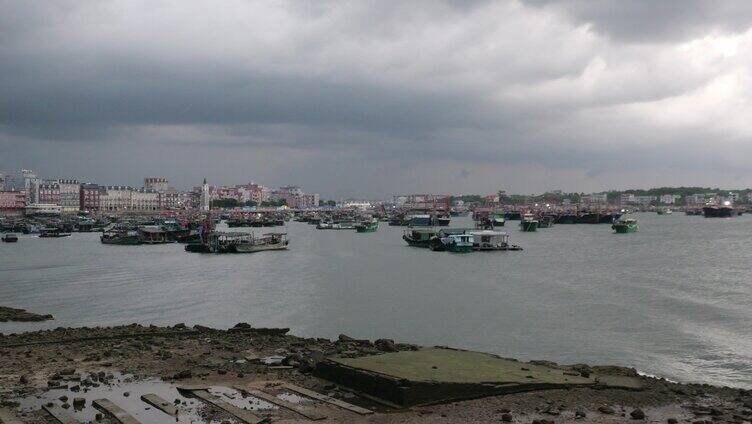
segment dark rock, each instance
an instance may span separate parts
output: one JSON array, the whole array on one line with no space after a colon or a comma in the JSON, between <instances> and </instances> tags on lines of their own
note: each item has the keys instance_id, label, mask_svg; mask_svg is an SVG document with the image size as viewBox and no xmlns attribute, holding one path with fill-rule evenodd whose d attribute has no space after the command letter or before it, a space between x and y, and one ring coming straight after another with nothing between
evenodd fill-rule
<instances>
[{"instance_id":1,"label":"dark rock","mask_svg":"<svg viewBox=\"0 0 752 424\"><path fill-rule=\"evenodd\" d=\"M608 406L602 406L598 408L598 411L604 414L611 415L615 414L615 410L612 407Z\"/></svg>"},{"instance_id":2,"label":"dark rock","mask_svg":"<svg viewBox=\"0 0 752 424\"><path fill-rule=\"evenodd\" d=\"M513 418L511 414L507 413L505 413L501 415L501 421L504 422L512 422Z\"/></svg>"},{"instance_id":3,"label":"dark rock","mask_svg":"<svg viewBox=\"0 0 752 424\"><path fill-rule=\"evenodd\" d=\"M185 326L187 325L183 323L179 323L175 325L174 328L179 329L183 329L188 328Z\"/></svg>"},{"instance_id":4,"label":"dark rock","mask_svg":"<svg viewBox=\"0 0 752 424\"><path fill-rule=\"evenodd\" d=\"M237 329L242 329L247 330L252 328L251 324L243 322L239 323L238 323L232 328Z\"/></svg>"},{"instance_id":5,"label":"dark rock","mask_svg":"<svg viewBox=\"0 0 752 424\"><path fill-rule=\"evenodd\" d=\"M25 385L29 383L29 380L27 376L25 375L21 375L19 379L19 381L20 383Z\"/></svg>"},{"instance_id":6,"label":"dark rock","mask_svg":"<svg viewBox=\"0 0 752 424\"><path fill-rule=\"evenodd\" d=\"M191 370L182 370L174 375L173 378L174 379L185 379L192 378L192 374Z\"/></svg>"},{"instance_id":7,"label":"dark rock","mask_svg":"<svg viewBox=\"0 0 752 424\"><path fill-rule=\"evenodd\" d=\"M675 418L668 418L667 421L668 424L678 424L678 420Z\"/></svg>"},{"instance_id":8,"label":"dark rock","mask_svg":"<svg viewBox=\"0 0 752 424\"><path fill-rule=\"evenodd\" d=\"M639 419L637 420L645 419L645 413L639 408L637 408L630 413L631 418L634 419Z\"/></svg>"},{"instance_id":9,"label":"dark rock","mask_svg":"<svg viewBox=\"0 0 752 424\"><path fill-rule=\"evenodd\" d=\"M77 407L85 405L86 401L85 398L77 397L73 399L73 403L74 407Z\"/></svg>"},{"instance_id":10,"label":"dark rock","mask_svg":"<svg viewBox=\"0 0 752 424\"><path fill-rule=\"evenodd\" d=\"M587 416L587 415L586 411L582 408L577 408L575 412L575 418L586 418Z\"/></svg>"},{"instance_id":11,"label":"dark rock","mask_svg":"<svg viewBox=\"0 0 752 424\"><path fill-rule=\"evenodd\" d=\"M397 352L398 350L393 340L389 339L379 339L374 342L376 348L380 351L385 352Z\"/></svg>"}]
</instances>

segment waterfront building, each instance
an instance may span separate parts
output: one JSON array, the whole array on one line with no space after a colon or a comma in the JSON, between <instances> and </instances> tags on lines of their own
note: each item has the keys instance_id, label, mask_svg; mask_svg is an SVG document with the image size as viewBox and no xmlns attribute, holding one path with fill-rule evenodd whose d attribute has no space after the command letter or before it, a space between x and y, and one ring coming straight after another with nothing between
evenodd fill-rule
<instances>
[{"instance_id":1,"label":"waterfront building","mask_svg":"<svg viewBox=\"0 0 752 424\"><path fill-rule=\"evenodd\" d=\"M673 205L680 196L678 195L669 194L665 194L660 196L659 201L662 204L669 205Z\"/></svg>"},{"instance_id":2,"label":"waterfront building","mask_svg":"<svg viewBox=\"0 0 752 424\"><path fill-rule=\"evenodd\" d=\"M85 211L100 211L100 196L104 193L104 188L96 184L80 184L79 205L80 210Z\"/></svg>"},{"instance_id":3,"label":"waterfront building","mask_svg":"<svg viewBox=\"0 0 752 424\"><path fill-rule=\"evenodd\" d=\"M687 196L686 197L686 203L689 205L702 205L706 203L707 199L707 195L704 193L697 193L699 194L695 194Z\"/></svg>"},{"instance_id":4,"label":"waterfront building","mask_svg":"<svg viewBox=\"0 0 752 424\"><path fill-rule=\"evenodd\" d=\"M57 182L59 186L60 199L59 203L64 213L77 212L80 208L80 183L74 179L59 179Z\"/></svg>"},{"instance_id":5,"label":"waterfront building","mask_svg":"<svg viewBox=\"0 0 752 424\"><path fill-rule=\"evenodd\" d=\"M141 212L154 211L158 210L160 206L159 201L159 194L156 190L143 188L141 189L131 189L131 201L128 209L132 211L137 211Z\"/></svg>"},{"instance_id":6,"label":"waterfront building","mask_svg":"<svg viewBox=\"0 0 752 424\"><path fill-rule=\"evenodd\" d=\"M206 178L204 178L201 193L201 203L200 207L201 211L206 212L210 212L210 193Z\"/></svg>"},{"instance_id":7,"label":"waterfront building","mask_svg":"<svg viewBox=\"0 0 752 424\"><path fill-rule=\"evenodd\" d=\"M607 193L593 193L591 194L582 196L581 202L587 204L603 204L607 203Z\"/></svg>"},{"instance_id":8,"label":"waterfront building","mask_svg":"<svg viewBox=\"0 0 752 424\"><path fill-rule=\"evenodd\" d=\"M169 183L167 179L163 177L146 177L144 180L144 188L147 189L153 190L157 192L166 192L169 188Z\"/></svg>"},{"instance_id":9,"label":"waterfront building","mask_svg":"<svg viewBox=\"0 0 752 424\"><path fill-rule=\"evenodd\" d=\"M38 198L36 203L47 204L60 205L61 198L60 195L60 187L57 181L46 181L38 185Z\"/></svg>"},{"instance_id":10,"label":"waterfront building","mask_svg":"<svg viewBox=\"0 0 752 424\"><path fill-rule=\"evenodd\" d=\"M650 205L658 200L658 196L653 196L647 195L649 196L635 196L634 199L635 203L644 206Z\"/></svg>"},{"instance_id":11,"label":"waterfront building","mask_svg":"<svg viewBox=\"0 0 752 424\"><path fill-rule=\"evenodd\" d=\"M620 196L620 204L624 205L633 204L635 203L635 195L632 193L622 193Z\"/></svg>"},{"instance_id":12,"label":"waterfront building","mask_svg":"<svg viewBox=\"0 0 752 424\"><path fill-rule=\"evenodd\" d=\"M21 171L23 182L23 189L27 196L27 204L33 204L39 202L39 189L40 181L35 172L31 170L23 169Z\"/></svg>"},{"instance_id":13,"label":"waterfront building","mask_svg":"<svg viewBox=\"0 0 752 424\"><path fill-rule=\"evenodd\" d=\"M24 191L6 190L2 190L0 193L0 214L8 216L17 216L23 214L26 206L27 195Z\"/></svg>"}]
</instances>

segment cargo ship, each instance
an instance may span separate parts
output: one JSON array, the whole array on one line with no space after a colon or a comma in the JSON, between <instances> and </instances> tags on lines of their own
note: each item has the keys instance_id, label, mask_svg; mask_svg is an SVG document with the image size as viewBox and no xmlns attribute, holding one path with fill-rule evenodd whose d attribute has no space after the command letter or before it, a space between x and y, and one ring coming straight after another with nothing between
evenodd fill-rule
<instances>
[{"instance_id":1,"label":"cargo ship","mask_svg":"<svg viewBox=\"0 0 752 424\"><path fill-rule=\"evenodd\" d=\"M739 213L727 202L722 205L706 205L703 209L703 215L708 218L716 217L723 218L734 217Z\"/></svg>"}]
</instances>

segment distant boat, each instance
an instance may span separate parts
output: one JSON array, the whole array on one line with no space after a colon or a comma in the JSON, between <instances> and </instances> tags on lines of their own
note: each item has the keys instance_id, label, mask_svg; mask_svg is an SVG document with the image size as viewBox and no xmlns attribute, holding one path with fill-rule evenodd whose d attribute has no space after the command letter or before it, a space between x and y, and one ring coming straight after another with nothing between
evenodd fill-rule
<instances>
[{"instance_id":1,"label":"distant boat","mask_svg":"<svg viewBox=\"0 0 752 424\"><path fill-rule=\"evenodd\" d=\"M472 234L453 234L447 236L444 243L447 247L447 251L455 253L467 253L473 251L473 239L474 239Z\"/></svg>"},{"instance_id":2,"label":"distant boat","mask_svg":"<svg viewBox=\"0 0 752 424\"><path fill-rule=\"evenodd\" d=\"M432 237L436 236L436 231L431 228L424 228L420 229L415 229L405 230L403 234L403 238L410 246L417 247L428 247Z\"/></svg>"},{"instance_id":3,"label":"distant boat","mask_svg":"<svg viewBox=\"0 0 752 424\"><path fill-rule=\"evenodd\" d=\"M504 214L494 214L492 219L491 222L493 227L501 227L505 225L506 218L505 220Z\"/></svg>"},{"instance_id":4,"label":"distant boat","mask_svg":"<svg viewBox=\"0 0 752 424\"><path fill-rule=\"evenodd\" d=\"M409 219L409 227L429 227L434 224L432 216L425 214L427 215L412 215Z\"/></svg>"},{"instance_id":5,"label":"distant boat","mask_svg":"<svg viewBox=\"0 0 752 424\"><path fill-rule=\"evenodd\" d=\"M703 215L708 218L715 217L719 217L724 218L737 216L738 212L729 204L725 204L723 205L708 205L703 208Z\"/></svg>"},{"instance_id":6,"label":"distant boat","mask_svg":"<svg viewBox=\"0 0 752 424\"><path fill-rule=\"evenodd\" d=\"M442 216L444 217L436 217L433 219L436 226L447 226L450 224L451 218L447 216Z\"/></svg>"},{"instance_id":7,"label":"distant boat","mask_svg":"<svg viewBox=\"0 0 752 424\"><path fill-rule=\"evenodd\" d=\"M376 232L378 229L379 224L377 220L370 220L372 221L367 221L359 223L355 225L355 228L358 233L361 233Z\"/></svg>"},{"instance_id":8,"label":"distant boat","mask_svg":"<svg viewBox=\"0 0 752 424\"><path fill-rule=\"evenodd\" d=\"M627 219L621 219L617 221L612 224L612 229L614 229L616 233L632 233L637 232L639 227L637 219L629 218Z\"/></svg>"},{"instance_id":9,"label":"distant boat","mask_svg":"<svg viewBox=\"0 0 752 424\"><path fill-rule=\"evenodd\" d=\"M657 209L656 212L659 215L667 215L672 214L672 210L669 208L660 208L662 209Z\"/></svg>"},{"instance_id":10,"label":"distant boat","mask_svg":"<svg viewBox=\"0 0 752 424\"><path fill-rule=\"evenodd\" d=\"M534 215L530 213L524 214L520 223L521 230L525 232L534 232L538 230L539 220L535 219Z\"/></svg>"},{"instance_id":11,"label":"distant boat","mask_svg":"<svg viewBox=\"0 0 752 424\"><path fill-rule=\"evenodd\" d=\"M3 234L2 241L8 243L13 243L18 241L18 237L16 234L12 233L8 233L4 235Z\"/></svg>"},{"instance_id":12,"label":"distant boat","mask_svg":"<svg viewBox=\"0 0 752 424\"><path fill-rule=\"evenodd\" d=\"M553 226L554 222L554 217L547 215L538 219L538 228L549 228Z\"/></svg>"},{"instance_id":13,"label":"distant boat","mask_svg":"<svg viewBox=\"0 0 752 424\"><path fill-rule=\"evenodd\" d=\"M138 231L132 230L112 230L104 233L100 236L100 240L102 244L123 245L141 245L141 239Z\"/></svg>"},{"instance_id":14,"label":"distant boat","mask_svg":"<svg viewBox=\"0 0 752 424\"><path fill-rule=\"evenodd\" d=\"M288 240L285 233L267 233L258 238L251 239L249 242L242 242L235 245L235 253L252 253L271 250L283 250L287 249L289 241Z\"/></svg>"},{"instance_id":15,"label":"distant boat","mask_svg":"<svg viewBox=\"0 0 752 424\"><path fill-rule=\"evenodd\" d=\"M40 231L39 238L58 238L71 236L71 232L65 232L58 228L45 228Z\"/></svg>"}]
</instances>

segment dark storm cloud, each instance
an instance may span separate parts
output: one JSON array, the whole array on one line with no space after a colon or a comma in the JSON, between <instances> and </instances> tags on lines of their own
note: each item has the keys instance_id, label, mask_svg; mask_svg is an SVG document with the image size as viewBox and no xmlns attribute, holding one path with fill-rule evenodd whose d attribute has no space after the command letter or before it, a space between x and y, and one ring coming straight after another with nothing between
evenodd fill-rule
<instances>
[{"instance_id":1,"label":"dark storm cloud","mask_svg":"<svg viewBox=\"0 0 752 424\"><path fill-rule=\"evenodd\" d=\"M715 1L699 0L595 0L523 0L526 4L555 8L563 11L580 23L591 23L594 30L617 39L644 42L672 42L703 35L713 31L736 32L747 30L752 23L752 2L741 0L719 0Z\"/></svg>"},{"instance_id":2,"label":"dark storm cloud","mask_svg":"<svg viewBox=\"0 0 752 424\"><path fill-rule=\"evenodd\" d=\"M743 118L749 96L749 4L745 2L657 2L577 1L260 2L228 0L220 6L205 1L0 2L0 169L34 168L46 176L83 176L109 183L136 183L145 174L164 174L186 187L208 175L216 182L235 183L252 178L267 184L300 183L325 194L385 194L397 191L494 191L501 185L511 190L530 191L555 187L588 190L620 185L628 177L631 186L657 184L678 171L688 179L717 179L723 172L696 166L699 161L733 172L727 181L737 181L750 169L723 151L744 151L752 130Z\"/></svg>"}]
</instances>

